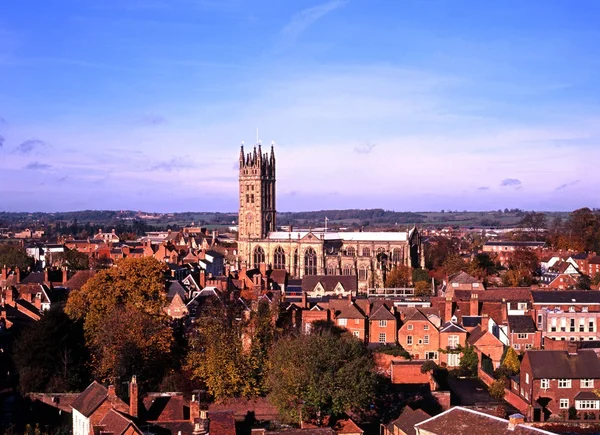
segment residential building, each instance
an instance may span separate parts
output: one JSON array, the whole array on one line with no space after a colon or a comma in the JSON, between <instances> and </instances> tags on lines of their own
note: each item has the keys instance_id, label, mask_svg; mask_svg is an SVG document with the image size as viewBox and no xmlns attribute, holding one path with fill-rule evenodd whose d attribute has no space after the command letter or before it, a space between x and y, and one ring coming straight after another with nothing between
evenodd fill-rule
<instances>
[{"instance_id":1,"label":"residential building","mask_svg":"<svg viewBox=\"0 0 600 435\"><path fill-rule=\"evenodd\" d=\"M510 346L512 346L517 352L541 348L541 332L537 331L535 323L531 315L522 315L512 316L508 315L508 333Z\"/></svg>"},{"instance_id":2,"label":"residential building","mask_svg":"<svg viewBox=\"0 0 600 435\"><path fill-rule=\"evenodd\" d=\"M439 363L448 367L458 367L460 363L461 354L453 351L465 347L467 339L467 330L457 323L450 321L441 326L439 330L439 346L442 351L439 356Z\"/></svg>"},{"instance_id":3,"label":"residential building","mask_svg":"<svg viewBox=\"0 0 600 435\"><path fill-rule=\"evenodd\" d=\"M398 343L410 354L413 359L429 359L439 363L440 334L435 324L419 309L414 308L408 311L398 332Z\"/></svg>"},{"instance_id":4,"label":"residential building","mask_svg":"<svg viewBox=\"0 0 600 435\"><path fill-rule=\"evenodd\" d=\"M387 304L380 301L375 301L370 311L369 320L369 344L395 344L397 341L397 330L398 332L397 320L394 309Z\"/></svg>"}]
</instances>

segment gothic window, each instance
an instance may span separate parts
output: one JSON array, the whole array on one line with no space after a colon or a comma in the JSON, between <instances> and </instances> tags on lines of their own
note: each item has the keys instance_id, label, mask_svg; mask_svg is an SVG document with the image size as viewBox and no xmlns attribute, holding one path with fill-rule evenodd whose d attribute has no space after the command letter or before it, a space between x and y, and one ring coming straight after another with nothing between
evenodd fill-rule
<instances>
[{"instance_id":1,"label":"gothic window","mask_svg":"<svg viewBox=\"0 0 600 435\"><path fill-rule=\"evenodd\" d=\"M304 257L304 275L317 275L317 257L316 252L310 247L306 249Z\"/></svg>"},{"instance_id":2,"label":"gothic window","mask_svg":"<svg viewBox=\"0 0 600 435\"><path fill-rule=\"evenodd\" d=\"M349 256L354 256L356 255L356 251L354 247L348 247L346 251L346 254Z\"/></svg>"},{"instance_id":3,"label":"gothic window","mask_svg":"<svg viewBox=\"0 0 600 435\"><path fill-rule=\"evenodd\" d=\"M400 251L401 250L397 248L393 248L391 254L391 258L392 262L397 263L401 261Z\"/></svg>"},{"instance_id":4,"label":"gothic window","mask_svg":"<svg viewBox=\"0 0 600 435\"><path fill-rule=\"evenodd\" d=\"M246 194L246 203L249 203L250 202L249 195L250 194Z\"/></svg>"},{"instance_id":5,"label":"gothic window","mask_svg":"<svg viewBox=\"0 0 600 435\"><path fill-rule=\"evenodd\" d=\"M362 280L366 280L367 278L367 267L364 265L363 265L359 268L358 273L358 279Z\"/></svg>"},{"instance_id":6,"label":"gothic window","mask_svg":"<svg viewBox=\"0 0 600 435\"><path fill-rule=\"evenodd\" d=\"M265 262L265 253L262 247L261 246L257 246L254 250L254 268L258 268L260 264Z\"/></svg>"},{"instance_id":7,"label":"gothic window","mask_svg":"<svg viewBox=\"0 0 600 435\"><path fill-rule=\"evenodd\" d=\"M348 276L352 274L352 270L350 265L345 265L343 269L343 275Z\"/></svg>"},{"instance_id":8,"label":"gothic window","mask_svg":"<svg viewBox=\"0 0 600 435\"><path fill-rule=\"evenodd\" d=\"M251 201L249 202L254 203L254 194L251 194L250 199L251 197Z\"/></svg>"},{"instance_id":9,"label":"gothic window","mask_svg":"<svg viewBox=\"0 0 600 435\"><path fill-rule=\"evenodd\" d=\"M298 264L299 260L298 249L296 249L294 250L293 259L293 274L294 276L298 276L298 269L299 265Z\"/></svg>"},{"instance_id":10,"label":"gothic window","mask_svg":"<svg viewBox=\"0 0 600 435\"><path fill-rule=\"evenodd\" d=\"M280 246L275 249L273 257L274 261L274 268L277 269L285 269L285 262L286 258L285 253L282 247Z\"/></svg>"},{"instance_id":11,"label":"gothic window","mask_svg":"<svg viewBox=\"0 0 600 435\"><path fill-rule=\"evenodd\" d=\"M335 267L330 266L330 267L327 268L327 274L330 275L335 275Z\"/></svg>"},{"instance_id":12,"label":"gothic window","mask_svg":"<svg viewBox=\"0 0 600 435\"><path fill-rule=\"evenodd\" d=\"M366 257L370 257L371 256L371 252L369 248L366 247L362 249L362 256Z\"/></svg>"}]
</instances>

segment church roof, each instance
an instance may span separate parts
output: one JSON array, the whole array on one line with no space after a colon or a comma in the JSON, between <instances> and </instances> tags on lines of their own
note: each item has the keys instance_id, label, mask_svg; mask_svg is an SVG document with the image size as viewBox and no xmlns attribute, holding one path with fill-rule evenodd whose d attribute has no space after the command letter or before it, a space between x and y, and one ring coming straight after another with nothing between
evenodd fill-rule
<instances>
[{"instance_id":1,"label":"church roof","mask_svg":"<svg viewBox=\"0 0 600 435\"><path fill-rule=\"evenodd\" d=\"M317 238L323 240L340 240L348 242L357 241L357 242L364 241L403 242L408 240L408 232L337 232L333 231L329 232L321 231L293 231L289 232L283 231L278 231L276 232L271 232L268 237L271 240L294 240L301 239L311 233Z\"/></svg>"}]
</instances>

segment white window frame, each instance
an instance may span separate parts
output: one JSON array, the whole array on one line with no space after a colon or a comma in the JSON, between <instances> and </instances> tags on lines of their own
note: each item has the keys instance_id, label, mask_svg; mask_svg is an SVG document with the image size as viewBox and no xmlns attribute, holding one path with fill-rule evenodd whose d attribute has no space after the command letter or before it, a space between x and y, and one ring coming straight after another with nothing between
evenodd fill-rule
<instances>
[{"instance_id":1,"label":"white window frame","mask_svg":"<svg viewBox=\"0 0 600 435\"><path fill-rule=\"evenodd\" d=\"M357 338L360 338L360 331L353 331L353 336Z\"/></svg>"},{"instance_id":2,"label":"white window frame","mask_svg":"<svg viewBox=\"0 0 600 435\"><path fill-rule=\"evenodd\" d=\"M571 379L558 379L558 388L571 388L572 386L572 384Z\"/></svg>"},{"instance_id":3,"label":"white window frame","mask_svg":"<svg viewBox=\"0 0 600 435\"><path fill-rule=\"evenodd\" d=\"M424 335L423 340L423 344L429 344L429 335Z\"/></svg>"},{"instance_id":4,"label":"white window frame","mask_svg":"<svg viewBox=\"0 0 600 435\"><path fill-rule=\"evenodd\" d=\"M413 336L411 335L409 335L405 338L407 338L407 345L413 345Z\"/></svg>"},{"instance_id":5,"label":"white window frame","mask_svg":"<svg viewBox=\"0 0 600 435\"><path fill-rule=\"evenodd\" d=\"M528 335L530 334L527 333L517 333L517 338L520 339L528 339Z\"/></svg>"},{"instance_id":6,"label":"white window frame","mask_svg":"<svg viewBox=\"0 0 600 435\"><path fill-rule=\"evenodd\" d=\"M449 335L448 338L448 346L453 349L454 349L459 345L460 341L460 337L457 335Z\"/></svg>"},{"instance_id":7,"label":"white window frame","mask_svg":"<svg viewBox=\"0 0 600 435\"><path fill-rule=\"evenodd\" d=\"M527 372L525 375L525 380L526 384L529 384L530 378L529 380L529 375Z\"/></svg>"},{"instance_id":8,"label":"white window frame","mask_svg":"<svg viewBox=\"0 0 600 435\"><path fill-rule=\"evenodd\" d=\"M563 398L559 399L559 408L562 409L568 409L569 407L569 399L567 398Z\"/></svg>"},{"instance_id":9,"label":"white window frame","mask_svg":"<svg viewBox=\"0 0 600 435\"><path fill-rule=\"evenodd\" d=\"M594 388L594 379L581 379L580 382L580 388Z\"/></svg>"},{"instance_id":10,"label":"white window frame","mask_svg":"<svg viewBox=\"0 0 600 435\"><path fill-rule=\"evenodd\" d=\"M423 330L429 330L429 326L428 324L424 324L423 326Z\"/></svg>"},{"instance_id":11,"label":"white window frame","mask_svg":"<svg viewBox=\"0 0 600 435\"><path fill-rule=\"evenodd\" d=\"M338 326L345 326L343 327L347 326L347 319L345 318L342 318L338 319Z\"/></svg>"},{"instance_id":12,"label":"white window frame","mask_svg":"<svg viewBox=\"0 0 600 435\"><path fill-rule=\"evenodd\" d=\"M540 387L545 390L549 389L550 387L550 379L541 379L540 383Z\"/></svg>"},{"instance_id":13,"label":"white window frame","mask_svg":"<svg viewBox=\"0 0 600 435\"><path fill-rule=\"evenodd\" d=\"M387 338L386 333L379 333L379 343L385 343L387 342Z\"/></svg>"},{"instance_id":14,"label":"white window frame","mask_svg":"<svg viewBox=\"0 0 600 435\"><path fill-rule=\"evenodd\" d=\"M379 320L379 327L387 327L387 320Z\"/></svg>"}]
</instances>

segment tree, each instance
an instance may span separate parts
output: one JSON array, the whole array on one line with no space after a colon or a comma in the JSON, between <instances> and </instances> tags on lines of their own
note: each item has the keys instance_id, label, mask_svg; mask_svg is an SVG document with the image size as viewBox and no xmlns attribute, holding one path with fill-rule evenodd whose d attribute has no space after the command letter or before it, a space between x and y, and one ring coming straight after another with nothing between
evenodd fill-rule
<instances>
[{"instance_id":1,"label":"tree","mask_svg":"<svg viewBox=\"0 0 600 435\"><path fill-rule=\"evenodd\" d=\"M413 283L424 282L430 282L431 278L427 270L420 268L418 268L413 270L412 275L412 279Z\"/></svg>"},{"instance_id":2,"label":"tree","mask_svg":"<svg viewBox=\"0 0 600 435\"><path fill-rule=\"evenodd\" d=\"M444 262L448 256L458 253L458 245L456 239L449 239L445 237L438 236L428 240L425 252L425 264L427 269L434 270L441 268Z\"/></svg>"},{"instance_id":3,"label":"tree","mask_svg":"<svg viewBox=\"0 0 600 435\"><path fill-rule=\"evenodd\" d=\"M58 392L75 391L84 387L89 383L89 376L85 363L88 359L81 322L74 322L58 308L44 312L40 320L27 326L21 333L15 344L13 352L13 358L19 377L19 388L22 393L51 391Z\"/></svg>"},{"instance_id":4,"label":"tree","mask_svg":"<svg viewBox=\"0 0 600 435\"><path fill-rule=\"evenodd\" d=\"M59 253L55 259L59 266L68 268L72 270L85 270L89 269L89 257L84 253L78 251L74 249L73 250L66 248L63 253Z\"/></svg>"},{"instance_id":5,"label":"tree","mask_svg":"<svg viewBox=\"0 0 600 435\"><path fill-rule=\"evenodd\" d=\"M503 400L505 395L506 382L506 378L501 378L493 381L489 388L489 392L492 397L498 400Z\"/></svg>"},{"instance_id":6,"label":"tree","mask_svg":"<svg viewBox=\"0 0 600 435\"><path fill-rule=\"evenodd\" d=\"M169 353L173 338L163 308L167 305L164 281L165 265L150 257L146 258L126 258L117 262L117 267L100 271L93 277L79 291L70 293L65 310L72 319L83 321L86 342L92 353L92 365L95 375L105 380L116 383L132 374L139 374L140 378L152 382L159 381L165 368L156 364L165 362L161 355Z\"/></svg>"},{"instance_id":7,"label":"tree","mask_svg":"<svg viewBox=\"0 0 600 435\"><path fill-rule=\"evenodd\" d=\"M479 362L478 354L475 351L473 346L467 345L462 352L463 354L460 361L459 365L461 370L462 371L472 376L476 376Z\"/></svg>"},{"instance_id":8,"label":"tree","mask_svg":"<svg viewBox=\"0 0 600 435\"><path fill-rule=\"evenodd\" d=\"M512 375L519 373L520 369L520 362L518 356L516 352L512 347L508 347L507 351L502 362L502 367L504 367L510 371Z\"/></svg>"},{"instance_id":9,"label":"tree","mask_svg":"<svg viewBox=\"0 0 600 435\"><path fill-rule=\"evenodd\" d=\"M376 383L373 360L364 343L347 334L336 335L325 331L320 334L301 335L297 337L287 337L278 341L271 355L271 367L267 380L271 391L270 399L285 419L290 422L298 422L300 418L334 416L366 407L373 399Z\"/></svg>"},{"instance_id":10,"label":"tree","mask_svg":"<svg viewBox=\"0 0 600 435\"><path fill-rule=\"evenodd\" d=\"M16 246L3 244L4 245L0 245L0 267L6 266L9 268L14 268L18 267L22 270L25 270L30 267L33 267L34 263L33 259L27 255L25 249Z\"/></svg>"},{"instance_id":11,"label":"tree","mask_svg":"<svg viewBox=\"0 0 600 435\"><path fill-rule=\"evenodd\" d=\"M260 394L266 393L265 377L271 349L275 338L275 330L270 305L264 301L258 304L257 311L251 314L252 333L249 360L249 365L251 370L252 384L256 386Z\"/></svg>"},{"instance_id":12,"label":"tree","mask_svg":"<svg viewBox=\"0 0 600 435\"><path fill-rule=\"evenodd\" d=\"M260 393L260 391L255 382L255 377L248 374L252 372L248 356L244 353L241 336L242 332L239 324L231 322L224 307L215 307L213 315L202 317L196 324L190 340L190 350L186 359L185 367L191 373L192 379L204 382L209 393L218 401L231 397L250 396Z\"/></svg>"},{"instance_id":13,"label":"tree","mask_svg":"<svg viewBox=\"0 0 600 435\"><path fill-rule=\"evenodd\" d=\"M409 287L412 276L412 269L408 266L402 265L398 265L391 270L387 275L385 282L385 286L388 288L396 288Z\"/></svg>"},{"instance_id":14,"label":"tree","mask_svg":"<svg viewBox=\"0 0 600 435\"><path fill-rule=\"evenodd\" d=\"M495 274L497 272L495 263L490 257L488 253L480 253L475 255L469 266L468 270L470 274L480 279L485 279L487 276Z\"/></svg>"},{"instance_id":15,"label":"tree","mask_svg":"<svg viewBox=\"0 0 600 435\"><path fill-rule=\"evenodd\" d=\"M432 293L431 284L427 282L423 281L418 281L420 282L416 282L414 286L415 290L415 295L418 296L428 296L432 295Z\"/></svg>"},{"instance_id":16,"label":"tree","mask_svg":"<svg viewBox=\"0 0 600 435\"><path fill-rule=\"evenodd\" d=\"M434 371L434 370L438 369L438 365L432 360L426 360L422 365L420 370L423 374Z\"/></svg>"},{"instance_id":17,"label":"tree","mask_svg":"<svg viewBox=\"0 0 600 435\"><path fill-rule=\"evenodd\" d=\"M578 277L578 283L577 285L579 289L585 290L589 290L591 289L592 281L591 279L588 275L582 274Z\"/></svg>"},{"instance_id":18,"label":"tree","mask_svg":"<svg viewBox=\"0 0 600 435\"><path fill-rule=\"evenodd\" d=\"M599 272L595 274L591 281L592 284L595 285L599 285L600 283L600 272Z\"/></svg>"},{"instance_id":19,"label":"tree","mask_svg":"<svg viewBox=\"0 0 600 435\"><path fill-rule=\"evenodd\" d=\"M446 275L451 275L466 269L466 263L460 255L456 254L451 254L445 260L442 267Z\"/></svg>"}]
</instances>

